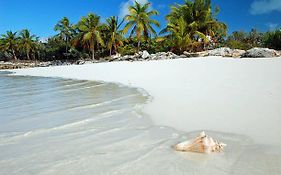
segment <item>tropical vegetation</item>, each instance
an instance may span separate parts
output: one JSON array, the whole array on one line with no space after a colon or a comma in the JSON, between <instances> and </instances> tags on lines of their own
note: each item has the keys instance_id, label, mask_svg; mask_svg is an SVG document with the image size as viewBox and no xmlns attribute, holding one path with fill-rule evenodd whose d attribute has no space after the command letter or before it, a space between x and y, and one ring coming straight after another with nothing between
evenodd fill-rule
<instances>
[{"instance_id":1,"label":"tropical vegetation","mask_svg":"<svg viewBox=\"0 0 281 175\"><path fill-rule=\"evenodd\" d=\"M130 33L130 37L132 37L135 33L138 44L137 47L139 51L140 47L142 37L146 42L152 33L155 37L157 34L153 27L153 25L160 27L160 26L159 22L151 18L151 16L156 15L160 14L159 13L158 11L154 10L149 11L149 9L150 3L146 3L142 5L136 1L134 6L129 6L129 10L130 14L125 16L125 20L128 21L123 30L123 33L127 33L130 28L132 28L131 32Z\"/></svg>"},{"instance_id":2,"label":"tropical vegetation","mask_svg":"<svg viewBox=\"0 0 281 175\"><path fill-rule=\"evenodd\" d=\"M177 4L171 7L171 12L166 17L168 23L166 28L161 31L161 34L168 33L167 38L173 40L175 44L174 49L180 52L187 50L195 50L197 51L206 49L209 45L215 44L222 38L226 36L227 31L227 27L225 23L220 22L215 18L219 11L219 7L212 11L211 0L196 0L194 1L186 0L184 4Z\"/></svg>"},{"instance_id":3,"label":"tropical vegetation","mask_svg":"<svg viewBox=\"0 0 281 175\"><path fill-rule=\"evenodd\" d=\"M247 50L254 47L263 47L264 34L260 32L259 32L255 29L253 29L249 32L239 31L235 31L230 35L227 38L225 42L226 46L227 46L234 49L238 49Z\"/></svg>"},{"instance_id":4,"label":"tropical vegetation","mask_svg":"<svg viewBox=\"0 0 281 175\"><path fill-rule=\"evenodd\" d=\"M264 45L267 47L279 50L281 50L281 29L271 32L269 32L265 33L263 43L264 41Z\"/></svg>"},{"instance_id":5,"label":"tropical vegetation","mask_svg":"<svg viewBox=\"0 0 281 175\"><path fill-rule=\"evenodd\" d=\"M99 15L91 13L83 17L76 23L72 23L67 17L63 17L54 27L56 35L43 40L33 34L27 29L18 32L8 31L0 36L0 60L42 60L40 61L56 60L98 59L116 54L133 54L141 50L146 50L151 53L166 51L171 51L180 54L186 51L200 51L217 47L226 46L245 50L254 47L267 47L281 50L281 30L263 33L254 29L249 32L236 31L227 36L227 25L217 19L219 8L212 6L211 0L185 0L183 4L175 4L170 7L170 12L166 17L167 24L160 30L160 24L155 17L160 13L152 9L150 3L143 4L136 2L128 8L129 14L122 19L115 16L109 17L103 23Z\"/></svg>"}]
</instances>

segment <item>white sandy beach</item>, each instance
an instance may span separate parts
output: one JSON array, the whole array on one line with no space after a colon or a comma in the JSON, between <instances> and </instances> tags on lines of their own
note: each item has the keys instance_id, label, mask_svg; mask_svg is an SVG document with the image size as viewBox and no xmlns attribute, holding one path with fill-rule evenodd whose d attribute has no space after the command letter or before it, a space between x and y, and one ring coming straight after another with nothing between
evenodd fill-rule
<instances>
[{"instance_id":1,"label":"white sandy beach","mask_svg":"<svg viewBox=\"0 0 281 175\"><path fill-rule=\"evenodd\" d=\"M153 97L152 101L145 106L145 112L149 114L157 125L173 127L173 128L187 132L203 130L209 130L246 135L251 138L256 142L262 144L276 145L281 146L281 136L277 133L281 133L281 58L263 59L237 59L214 57L204 58L184 59L141 62L117 62L53 67L41 68L32 68L19 70L15 70L17 75L45 76L50 77L58 77L119 83L126 85L140 88L149 93Z\"/></svg>"},{"instance_id":2,"label":"white sandy beach","mask_svg":"<svg viewBox=\"0 0 281 175\"><path fill-rule=\"evenodd\" d=\"M276 175L281 173L281 138L280 134L281 112L281 58L263 59L237 59L214 57L203 58L183 59L141 62L118 62L25 69L15 71L17 75L24 75L50 77L60 77L73 79L102 81L101 86L94 82L82 82L66 79L52 79L48 82L62 82L49 85L45 80L37 80L31 81L32 85L26 85L25 89L35 88L34 96L11 89L11 94L3 94L4 101L1 108L7 115L1 124L0 147L0 174L9 175L27 175L31 173L46 175L58 174L62 175L77 174L89 175L93 174L134 174L138 175L155 174L159 175L180 174L254 175ZM204 154L175 152L171 146L194 137L202 130L206 130L208 134L228 145L224 153ZM102 82L111 82L139 88L140 92L148 93L152 98L143 106L144 97L136 89L119 86L108 85ZM34 77L14 77L13 83L21 82L23 78L34 80ZM24 94L20 99L16 96L9 100L10 96ZM31 98L30 104L26 104L26 99ZM5 110L8 102L10 107ZM41 88L40 82L44 83ZM4 91L10 92L9 88ZM18 83L16 89L20 88Z\"/></svg>"}]
</instances>

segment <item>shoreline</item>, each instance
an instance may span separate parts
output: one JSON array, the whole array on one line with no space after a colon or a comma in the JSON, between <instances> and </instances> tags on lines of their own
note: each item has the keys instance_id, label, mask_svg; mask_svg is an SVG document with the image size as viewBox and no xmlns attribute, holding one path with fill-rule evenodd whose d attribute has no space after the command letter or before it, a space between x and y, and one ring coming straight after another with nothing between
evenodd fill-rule
<instances>
[{"instance_id":1,"label":"shoreline","mask_svg":"<svg viewBox=\"0 0 281 175\"><path fill-rule=\"evenodd\" d=\"M278 125L281 121L279 116L281 112L281 93L278 89L281 85L280 77L281 71L279 68L281 65L281 58L251 59L232 59L217 57L204 58L163 60L144 62L116 62L52 67L40 68L32 68L17 70L12 70L18 75L24 75L78 79L117 83L145 90L153 99L144 106L144 112L149 114L153 122L157 125L171 127L181 131L190 132L201 130L210 130L244 135L249 136L255 140L258 144L281 145L281 139L272 140L276 137L276 133L280 132Z\"/></svg>"},{"instance_id":2,"label":"shoreline","mask_svg":"<svg viewBox=\"0 0 281 175\"><path fill-rule=\"evenodd\" d=\"M217 174L221 175L232 174L262 174L270 172L279 174L280 170L279 165L281 161L280 156L281 151L279 146L257 144L248 136L232 133L205 130L208 134L227 144L225 151L220 153L206 154L201 154L189 152L177 152L171 147L178 143L195 137L199 131L185 132L176 130L175 128L162 126L152 121L151 116L144 112L143 107L150 104L147 100L146 91L121 84L105 83L100 82L58 78L28 77L8 75L11 84L18 82L17 88L31 90L33 100L31 104L36 112L29 110L26 114L24 106L19 105L13 106L19 102L25 103L29 96L24 95L16 100L10 100L11 108L14 112L10 116L12 120L10 124L2 123L4 132L1 141L1 148L5 153L1 157L3 169L1 170L2 174L18 174L16 167L24 168L24 172L31 172L49 174L56 172L63 174L69 174L69 172L81 174L81 166L89 175L93 172L100 174L145 174L152 172L159 174L179 174L197 172L201 174ZM5 128L22 130L16 133L5 132ZM23 110L18 116L16 109ZM39 103L37 99L45 99ZM16 92L12 88L9 92ZM105 104L100 107L96 104ZM48 72L45 77L50 77ZM72 67L72 71L78 68ZM108 97L103 99L98 97ZM164 167L159 170L159 166Z\"/></svg>"},{"instance_id":3,"label":"shoreline","mask_svg":"<svg viewBox=\"0 0 281 175\"><path fill-rule=\"evenodd\" d=\"M132 62L147 61L165 60L178 59L189 59L195 58L215 56L219 56L224 58L241 59L253 58L255 59L272 58L276 58L281 57L281 51L265 48L253 48L246 51L237 49L231 49L226 47L217 48L212 50L207 50L199 52L183 52L183 54L179 55L169 51L167 52L159 52L152 54L148 53L146 50L138 52L133 55L123 55L118 54L106 57L100 58L97 60L86 59L70 60L57 60L49 61L27 60L5 61L0 61L0 70L13 69L18 69L40 67L62 66L69 65L80 65L96 63L104 63L113 62L128 61Z\"/></svg>"}]
</instances>

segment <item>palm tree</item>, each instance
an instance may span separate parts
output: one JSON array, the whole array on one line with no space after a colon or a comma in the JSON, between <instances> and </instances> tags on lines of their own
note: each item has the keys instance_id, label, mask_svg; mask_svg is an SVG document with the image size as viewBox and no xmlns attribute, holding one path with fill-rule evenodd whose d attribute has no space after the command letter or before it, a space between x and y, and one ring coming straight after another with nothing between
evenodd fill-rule
<instances>
[{"instance_id":1,"label":"palm tree","mask_svg":"<svg viewBox=\"0 0 281 175\"><path fill-rule=\"evenodd\" d=\"M3 35L1 35L2 38L1 39L2 43L1 41L1 48L4 50L12 53L14 60L17 60L16 52L18 45L18 41L17 32L7 31L7 33Z\"/></svg>"},{"instance_id":2,"label":"palm tree","mask_svg":"<svg viewBox=\"0 0 281 175\"><path fill-rule=\"evenodd\" d=\"M112 50L113 48L115 52L116 51L118 46L123 45L123 41L122 43L123 37L121 31L119 30L124 21L124 18L119 24L118 20L118 17L112 16L106 20L107 29L109 33L109 40L107 46L110 52L110 57L112 54Z\"/></svg>"},{"instance_id":3,"label":"palm tree","mask_svg":"<svg viewBox=\"0 0 281 175\"><path fill-rule=\"evenodd\" d=\"M61 39L65 41L66 46L65 51L67 57L68 57L67 52L68 54L68 48L69 42L71 39L71 37L74 31L73 26L72 24L71 26L69 19L66 17L65 17L59 21L55 26L54 30L61 32L58 35Z\"/></svg>"},{"instance_id":4,"label":"palm tree","mask_svg":"<svg viewBox=\"0 0 281 175\"><path fill-rule=\"evenodd\" d=\"M140 49L141 37L143 35L146 41L150 35L151 34L152 34L156 35L156 31L153 29L152 25L154 25L158 27L160 27L160 26L159 22L153 19L151 19L151 16L160 14L157 12L159 11L153 10L149 11L149 9L150 3L146 3L142 5L136 1L134 5L128 7L130 14L125 16L125 20L128 21L123 30L123 33L127 33L130 28L132 28L131 32L130 33L130 37L135 34L138 42L138 50Z\"/></svg>"},{"instance_id":5,"label":"palm tree","mask_svg":"<svg viewBox=\"0 0 281 175\"><path fill-rule=\"evenodd\" d=\"M30 60L30 53L34 50L36 46L36 42L37 38L35 35L31 35L29 30L25 29L20 32L19 43L19 47L25 51L26 55L28 60Z\"/></svg>"},{"instance_id":6,"label":"palm tree","mask_svg":"<svg viewBox=\"0 0 281 175\"><path fill-rule=\"evenodd\" d=\"M84 47L88 47L92 52L92 58L94 61L95 57L95 46L101 44L99 45L104 46L104 42L101 36L100 30L101 25L100 24L100 17L94 14L90 13L87 17L82 17L80 21L78 23L77 27L79 31L77 38L81 41L84 46Z\"/></svg>"},{"instance_id":7,"label":"palm tree","mask_svg":"<svg viewBox=\"0 0 281 175\"><path fill-rule=\"evenodd\" d=\"M176 48L179 52L180 53L187 50L191 44L191 42L190 33L185 29L188 27L186 22L184 21L183 17L178 18L180 19L175 20L175 23L169 23L165 29L160 32L160 34L168 33L170 34L165 37L167 38L171 40L172 40L175 45Z\"/></svg>"},{"instance_id":8,"label":"palm tree","mask_svg":"<svg viewBox=\"0 0 281 175\"><path fill-rule=\"evenodd\" d=\"M169 21L167 26L172 25L176 25L178 21L178 19L183 18L186 24L186 29L185 29L189 34L191 39L195 42L196 42L203 39L204 43L210 42L208 41L210 40L206 37L209 36L214 39L217 37L218 38L226 35L226 32L227 28L225 24L221 22L217 21L215 17L219 10L217 7L213 13L212 11L211 4L211 0L195 0L193 1L189 0L185 0L185 2L183 5L177 4L171 7L171 11L169 15L165 18ZM164 31L167 31L167 27L166 29L165 27Z\"/></svg>"}]
</instances>

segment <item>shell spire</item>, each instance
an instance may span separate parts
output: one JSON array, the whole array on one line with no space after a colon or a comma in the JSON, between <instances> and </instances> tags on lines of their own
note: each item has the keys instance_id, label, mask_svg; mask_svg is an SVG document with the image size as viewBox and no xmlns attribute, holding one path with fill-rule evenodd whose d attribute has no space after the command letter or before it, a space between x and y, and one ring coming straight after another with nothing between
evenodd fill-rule
<instances>
[{"instance_id":1,"label":"shell spire","mask_svg":"<svg viewBox=\"0 0 281 175\"><path fill-rule=\"evenodd\" d=\"M174 147L176 151L191 152L206 153L217 152L221 152L226 145L226 144L220 142L207 135L206 135L204 131L202 131L199 135L199 136L192 140L185 141L178 144Z\"/></svg>"}]
</instances>

